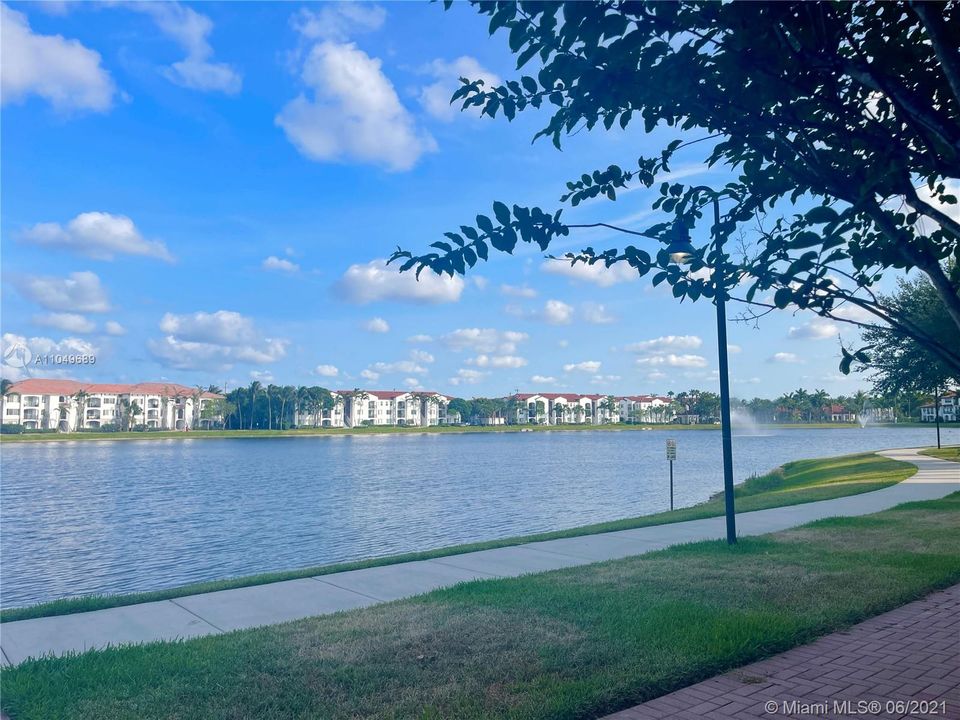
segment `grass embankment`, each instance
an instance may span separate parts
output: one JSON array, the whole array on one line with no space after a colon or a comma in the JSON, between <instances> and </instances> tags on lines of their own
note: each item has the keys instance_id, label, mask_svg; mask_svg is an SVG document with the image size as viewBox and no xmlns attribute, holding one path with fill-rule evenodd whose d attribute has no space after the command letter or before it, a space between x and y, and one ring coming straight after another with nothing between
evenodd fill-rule
<instances>
[{"instance_id":1,"label":"grass embankment","mask_svg":"<svg viewBox=\"0 0 960 720\"><path fill-rule=\"evenodd\" d=\"M667 430L676 431L699 430L720 430L719 424L678 425L674 424L627 424L613 423L603 425L583 424L549 425L452 426L374 426L347 428L310 428L283 430L195 430L187 432L178 431L111 432L32 433L12 433L0 434L0 442L21 443L80 441L101 440L141 440L235 438L313 437L319 436L448 433L550 432ZM763 426L778 429L861 429L857 423L805 423L801 424L782 424Z\"/></svg>"},{"instance_id":2,"label":"grass embankment","mask_svg":"<svg viewBox=\"0 0 960 720\"><path fill-rule=\"evenodd\" d=\"M672 511L520 537L514 537L360 561L262 574L193 584L157 591L120 595L90 596L55 601L22 608L5 609L0 614L0 621L4 622L45 616L66 614L173 598L214 591L327 574L360 568L426 559L529 542L600 533L719 516L725 512L722 493L705 503ZM840 457L792 462L765 475L750 478L735 489L737 512L743 512L823 500L880 489L904 480L916 472L916 466L868 453Z\"/></svg>"},{"instance_id":3,"label":"grass embankment","mask_svg":"<svg viewBox=\"0 0 960 720\"><path fill-rule=\"evenodd\" d=\"M720 541L695 543L637 557L511 579L478 581L371 608L177 643L163 643L29 662L3 673L2 708L15 720L61 717L118 720L126 718L295 718L585 718L615 711L811 640L960 581L960 492L942 500L908 504L870 516L828 519L768 536L743 539L733 548Z\"/></svg>"},{"instance_id":4,"label":"grass embankment","mask_svg":"<svg viewBox=\"0 0 960 720\"><path fill-rule=\"evenodd\" d=\"M949 447L937 448L933 448L921 451L921 454L949 461L960 462L960 446L947 446Z\"/></svg>"}]
</instances>

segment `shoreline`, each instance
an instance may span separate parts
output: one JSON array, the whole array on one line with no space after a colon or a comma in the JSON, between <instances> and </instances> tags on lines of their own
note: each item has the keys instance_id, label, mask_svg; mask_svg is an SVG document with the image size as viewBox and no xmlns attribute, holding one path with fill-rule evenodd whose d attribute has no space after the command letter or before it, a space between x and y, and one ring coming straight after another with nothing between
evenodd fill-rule
<instances>
[{"instance_id":1,"label":"shoreline","mask_svg":"<svg viewBox=\"0 0 960 720\"><path fill-rule=\"evenodd\" d=\"M720 430L720 424L681 425L677 424L647 424L633 425L615 424L601 425L583 424L574 425L440 426L421 427L379 426L368 428L314 428L291 430L246 430L132 431L103 433L93 432L0 434L0 443L26 444L99 441L225 439L296 438L346 436L388 436L393 435L546 432L625 432L673 430L682 432L694 430ZM912 429L934 427L928 423L876 423L863 428L858 424L842 423L760 424L757 429L782 430L825 429L838 430L865 430L872 427Z\"/></svg>"}]
</instances>

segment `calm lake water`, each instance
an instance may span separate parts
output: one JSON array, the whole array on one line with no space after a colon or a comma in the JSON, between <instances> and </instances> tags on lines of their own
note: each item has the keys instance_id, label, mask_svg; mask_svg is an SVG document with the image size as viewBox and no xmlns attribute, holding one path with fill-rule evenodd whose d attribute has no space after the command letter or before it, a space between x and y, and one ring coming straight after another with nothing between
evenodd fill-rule
<instances>
[{"instance_id":1,"label":"calm lake water","mask_svg":"<svg viewBox=\"0 0 960 720\"><path fill-rule=\"evenodd\" d=\"M192 582L359 559L558 529L665 510L669 502L664 440L676 437L675 497L678 507L701 502L722 488L720 432L707 430L673 431L656 430L402 435L5 444L0 451L2 530L0 537L0 597L3 608L92 593L118 593L158 589ZM797 429L734 437L735 473L738 481L790 460L934 443L934 429L869 427L864 429ZM960 443L960 429L943 430L944 443Z\"/></svg>"}]
</instances>

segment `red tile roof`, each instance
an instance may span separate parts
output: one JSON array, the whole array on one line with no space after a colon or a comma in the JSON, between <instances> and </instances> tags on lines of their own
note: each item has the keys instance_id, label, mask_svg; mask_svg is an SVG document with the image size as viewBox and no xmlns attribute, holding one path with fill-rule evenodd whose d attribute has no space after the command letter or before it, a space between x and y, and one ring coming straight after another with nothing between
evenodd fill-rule
<instances>
[{"instance_id":1,"label":"red tile roof","mask_svg":"<svg viewBox=\"0 0 960 720\"><path fill-rule=\"evenodd\" d=\"M70 380L31 378L14 383L7 392L25 395L73 395L82 389L88 394L127 394L154 395L170 397L191 396L196 392L196 388L173 383L152 382L131 384L107 383L89 383ZM203 391L202 398L220 398L224 396Z\"/></svg>"}]
</instances>

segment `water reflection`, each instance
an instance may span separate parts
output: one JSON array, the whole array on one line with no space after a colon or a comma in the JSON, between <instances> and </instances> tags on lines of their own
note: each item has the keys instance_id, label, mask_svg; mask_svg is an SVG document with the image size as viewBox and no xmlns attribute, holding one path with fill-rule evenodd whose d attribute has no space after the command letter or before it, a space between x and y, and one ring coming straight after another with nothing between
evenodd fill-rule
<instances>
[{"instance_id":1,"label":"water reflection","mask_svg":"<svg viewBox=\"0 0 960 720\"><path fill-rule=\"evenodd\" d=\"M3 446L0 461L3 534L0 538L0 586L4 608L75 595L156 589L197 581L342 561L563 528L663 510L669 504L664 445L667 436L678 439L675 498L679 507L702 501L723 486L718 431L679 431L370 436L295 438L53 443ZM734 469L738 480L791 459L924 444L933 440L933 430L871 427L861 429L736 432ZM960 430L945 429L943 442L960 443Z\"/></svg>"}]
</instances>

